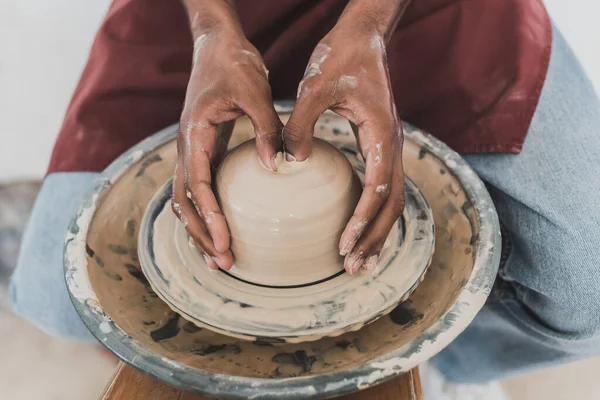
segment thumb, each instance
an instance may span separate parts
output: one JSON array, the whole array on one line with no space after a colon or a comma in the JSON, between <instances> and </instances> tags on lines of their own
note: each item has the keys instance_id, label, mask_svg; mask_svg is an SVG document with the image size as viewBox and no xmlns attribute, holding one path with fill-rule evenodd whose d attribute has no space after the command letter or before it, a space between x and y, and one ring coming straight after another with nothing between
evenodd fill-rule
<instances>
[{"instance_id":1,"label":"thumb","mask_svg":"<svg viewBox=\"0 0 600 400\"><path fill-rule=\"evenodd\" d=\"M315 124L317 120L328 108L327 103L320 100L313 95L306 95L301 97L296 104L289 119L285 125L283 132L284 150L293 156L297 161L303 161L310 155Z\"/></svg>"}]
</instances>

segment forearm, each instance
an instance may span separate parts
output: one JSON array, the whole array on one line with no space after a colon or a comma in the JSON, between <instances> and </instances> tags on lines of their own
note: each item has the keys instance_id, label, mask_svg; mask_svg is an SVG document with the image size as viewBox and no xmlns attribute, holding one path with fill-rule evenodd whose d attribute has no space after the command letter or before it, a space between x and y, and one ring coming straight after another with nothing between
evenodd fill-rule
<instances>
[{"instance_id":1,"label":"forearm","mask_svg":"<svg viewBox=\"0 0 600 400\"><path fill-rule=\"evenodd\" d=\"M387 45L400 20L411 0L379 0L375 1L369 0L350 0L339 21L343 23L347 21L352 25L360 29L369 30L373 30L381 35Z\"/></svg>"},{"instance_id":2,"label":"forearm","mask_svg":"<svg viewBox=\"0 0 600 400\"><path fill-rule=\"evenodd\" d=\"M193 37L196 38L201 35L208 33L217 29L224 28L241 32L242 31L238 16L236 12L233 0L182 0L187 12Z\"/></svg>"}]
</instances>

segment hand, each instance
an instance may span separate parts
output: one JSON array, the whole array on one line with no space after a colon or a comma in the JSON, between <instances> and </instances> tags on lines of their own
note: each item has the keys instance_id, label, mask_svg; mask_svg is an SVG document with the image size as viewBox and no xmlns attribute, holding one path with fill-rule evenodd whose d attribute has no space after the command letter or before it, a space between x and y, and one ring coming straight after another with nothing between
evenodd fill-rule
<instances>
[{"instance_id":1,"label":"hand","mask_svg":"<svg viewBox=\"0 0 600 400\"><path fill-rule=\"evenodd\" d=\"M274 109L265 66L259 53L243 35L241 28L203 23L208 29L194 30L195 38L192 70L180 123L178 138L178 159L174 178L172 207L191 237L191 243L200 249L210 269L230 269L233 262L228 227L214 195L212 186L214 169L225 154L235 119L243 115L248 115L255 129L258 151L262 161L268 168L275 169L271 156L279 151L281 144L280 134L283 126Z\"/></svg>"},{"instance_id":2,"label":"hand","mask_svg":"<svg viewBox=\"0 0 600 400\"><path fill-rule=\"evenodd\" d=\"M303 79L299 85L297 103L284 129L284 149L300 162L310 155L314 125L321 114L328 108L349 120L356 136L362 155L366 162L366 172L363 193L352 217L345 228L339 244L340 254L346 257L344 265L347 272L353 274L363 267L368 270L374 269L387 236L404 209L404 183L402 161L402 150L403 136L393 97L386 57L384 36L378 28L362 21L359 13L344 13L358 16L343 15L338 23L316 47L311 57Z\"/></svg>"}]
</instances>

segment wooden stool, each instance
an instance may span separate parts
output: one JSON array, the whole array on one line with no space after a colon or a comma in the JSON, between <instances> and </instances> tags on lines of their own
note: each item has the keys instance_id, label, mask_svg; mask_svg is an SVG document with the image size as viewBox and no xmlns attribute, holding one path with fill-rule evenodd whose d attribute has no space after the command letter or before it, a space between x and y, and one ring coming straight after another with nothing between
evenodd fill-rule
<instances>
[{"instance_id":1,"label":"wooden stool","mask_svg":"<svg viewBox=\"0 0 600 400\"><path fill-rule=\"evenodd\" d=\"M120 363L115 374L109 383L100 399L105 400L208 400L207 398L199 395L183 392L156 381L126 364ZM418 368L415 368L402 376L369 389L339 398L341 400L422 400L422 396Z\"/></svg>"}]
</instances>

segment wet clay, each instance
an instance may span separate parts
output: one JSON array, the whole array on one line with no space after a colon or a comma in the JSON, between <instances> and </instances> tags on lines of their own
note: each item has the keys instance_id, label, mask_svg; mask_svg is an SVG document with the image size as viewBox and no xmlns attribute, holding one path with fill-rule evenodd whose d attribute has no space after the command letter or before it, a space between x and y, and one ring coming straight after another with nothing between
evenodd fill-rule
<instances>
[{"instance_id":1,"label":"wet clay","mask_svg":"<svg viewBox=\"0 0 600 400\"><path fill-rule=\"evenodd\" d=\"M403 158L406 175L417 185L431 207L435 222L436 247L430 267L423 281L408 299L385 316L359 330L311 342L292 344L281 344L262 338L249 342L197 327L172 311L154 292L140 269L137 253L139 226L146 207L160 186L172 176L176 158L176 148L174 140L141 157L133 158L128 168L124 170L103 190L85 237L85 273L93 292L85 289L86 281L79 277L77 268L70 268L67 282L75 301L82 316L105 344L119 352L135 365L176 384L186 381L186 377L200 377L191 371L227 375L227 382L236 383L234 377L264 378L321 377L326 380L313 380L309 389L329 393L343 387L345 381L360 388L380 382L433 355L454 337L453 325L470 321L492 286L494 266L484 269L486 275L472 282L471 277L475 260L487 260L480 252L480 233L478 215L463 186L442 160L431 153L431 147L418 130L406 129ZM316 136L338 139L359 159L349 124L341 118L326 113L316 124ZM238 120L232 142L234 146L251 138L253 130L247 119ZM474 312L467 301L456 308L456 299L465 295L464 286L476 288L471 298L479 305ZM109 317L108 330L92 326L94 310L101 310L101 315ZM394 353L389 370L375 361ZM270 381L253 380L253 387L264 392L262 384ZM228 393L252 388L235 384ZM364 365L367 375L358 377ZM74 236L80 228L76 225L72 231ZM212 379L222 380L222 375L214 375ZM129 353L127 349L135 349L135 357ZM71 261L69 265L77 266L82 264ZM446 314L452 308L459 311ZM291 379L286 385L295 385Z\"/></svg>"},{"instance_id":2,"label":"wet clay","mask_svg":"<svg viewBox=\"0 0 600 400\"><path fill-rule=\"evenodd\" d=\"M339 240L346 224L350 218L361 194L361 185L350 164L343 154L333 146L319 139L315 139L310 157L303 162L289 161L280 152L276 158L277 171L273 172L264 167L259 159L254 139L246 142L229 153L219 167L216 176L216 190L221 209L226 218L231 237L231 248L235 258L231 274L246 281L272 286L287 286L307 284L330 277L343 269L343 259L339 254Z\"/></svg>"},{"instance_id":3,"label":"wet clay","mask_svg":"<svg viewBox=\"0 0 600 400\"><path fill-rule=\"evenodd\" d=\"M406 205L403 215L393 228L387 240L388 246L384 249L374 270L352 275L335 270L325 278L304 285L268 286L246 281L227 272L209 269L199 251L189 244L189 238L183 226L170 209L172 186L169 180L150 202L140 227L138 250L143 271L154 291L175 311L196 324L227 335L253 340L260 338L289 342L317 340L324 336L336 336L352 330L357 330L388 312L411 293L422 279L430 262L434 246L433 216L424 198L412 182L407 179L405 193ZM307 261L318 272L321 265L326 270L331 259L327 257L311 257L310 241L303 251L308 254ZM337 254L337 243L331 243L329 250ZM261 260L257 257L255 267L259 274ZM338 228L336 238L342 232Z\"/></svg>"}]
</instances>

